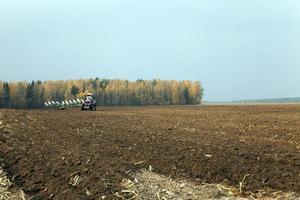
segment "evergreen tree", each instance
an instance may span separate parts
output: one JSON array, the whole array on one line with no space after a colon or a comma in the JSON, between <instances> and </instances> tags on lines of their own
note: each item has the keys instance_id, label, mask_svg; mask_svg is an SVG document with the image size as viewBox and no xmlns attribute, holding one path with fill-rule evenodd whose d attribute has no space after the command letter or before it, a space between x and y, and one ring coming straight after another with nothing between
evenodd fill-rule
<instances>
[{"instance_id":1,"label":"evergreen tree","mask_svg":"<svg viewBox=\"0 0 300 200\"><path fill-rule=\"evenodd\" d=\"M45 90L43 86L40 94L40 98L38 106L40 108L44 106L45 96Z\"/></svg>"},{"instance_id":2,"label":"evergreen tree","mask_svg":"<svg viewBox=\"0 0 300 200\"><path fill-rule=\"evenodd\" d=\"M2 94L2 105L5 107L9 107L10 105L10 91L9 84L6 82L3 83Z\"/></svg>"},{"instance_id":3,"label":"evergreen tree","mask_svg":"<svg viewBox=\"0 0 300 200\"><path fill-rule=\"evenodd\" d=\"M190 93L188 89L189 88L185 88L183 92L184 102L184 104L190 104Z\"/></svg>"},{"instance_id":4,"label":"evergreen tree","mask_svg":"<svg viewBox=\"0 0 300 200\"><path fill-rule=\"evenodd\" d=\"M71 96L72 94L75 98L79 92L79 88L77 87L73 84L71 90Z\"/></svg>"},{"instance_id":5,"label":"evergreen tree","mask_svg":"<svg viewBox=\"0 0 300 200\"><path fill-rule=\"evenodd\" d=\"M1 86L0 84L0 107L3 107L3 85L1 81L0 82Z\"/></svg>"},{"instance_id":6,"label":"evergreen tree","mask_svg":"<svg viewBox=\"0 0 300 200\"><path fill-rule=\"evenodd\" d=\"M34 106L34 84L35 84L33 80L32 82L27 84L26 93L26 104L28 108L33 108Z\"/></svg>"}]
</instances>

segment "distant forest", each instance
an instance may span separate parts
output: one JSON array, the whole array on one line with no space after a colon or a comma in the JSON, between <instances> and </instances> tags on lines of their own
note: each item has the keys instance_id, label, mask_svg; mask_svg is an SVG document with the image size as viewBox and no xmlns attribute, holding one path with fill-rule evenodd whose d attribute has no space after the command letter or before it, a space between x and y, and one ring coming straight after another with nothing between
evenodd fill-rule
<instances>
[{"instance_id":1,"label":"distant forest","mask_svg":"<svg viewBox=\"0 0 300 200\"><path fill-rule=\"evenodd\" d=\"M77 98L83 98L86 93L93 93L97 101L97 105L110 106L115 106L130 105L134 106L139 105L172 105L195 104L200 104L203 96L203 89L199 81L193 81L185 80L181 81L173 80L161 80L157 79L151 80L144 80L140 79L136 81L132 81L115 79L102 79L97 78L93 79L85 79L61 81L36 81L28 82L24 81L20 82L6 82L0 81L0 107L15 108L39 108L43 107L46 101L56 101L69 100Z\"/></svg>"},{"instance_id":2,"label":"distant forest","mask_svg":"<svg viewBox=\"0 0 300 200\"><path fill-rule=\"evenodd\" d=\"M262 99L246 100L234 101L231 103L296 103L300 102L300 98L298 97L294 97L296 98L278 98Z\"/></svg>"}]
</instances>

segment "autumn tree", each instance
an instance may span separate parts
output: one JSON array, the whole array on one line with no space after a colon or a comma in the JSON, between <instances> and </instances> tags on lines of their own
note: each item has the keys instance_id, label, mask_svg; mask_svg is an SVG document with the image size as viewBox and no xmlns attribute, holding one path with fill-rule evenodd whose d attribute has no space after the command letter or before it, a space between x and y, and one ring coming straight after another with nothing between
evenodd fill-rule
<instances>
[{"instance_id":1,"label":"autumn tree","mask_svg":"<svg viewBox=\"0 0 300 200\"><path fill-rule=\"evenodd\" d=\"M43 106L45 100L44 99L45 95L45 91L43 85L41 81L34 82L32 82L33 86L32 85L33 93L33 105L31 105L35 108L38 108Z\"/></svg>"}]
</instances>

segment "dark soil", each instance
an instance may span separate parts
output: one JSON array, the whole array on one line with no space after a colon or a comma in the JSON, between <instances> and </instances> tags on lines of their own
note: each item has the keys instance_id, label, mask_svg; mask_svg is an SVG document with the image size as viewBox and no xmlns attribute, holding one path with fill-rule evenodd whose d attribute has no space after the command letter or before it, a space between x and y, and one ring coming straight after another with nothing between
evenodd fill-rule
<instances>
[{"instance_id":1,"label":"dark soil","mask_svg":"<svg viewBox=\"0 0 300 200\"><path fill-rule=\"evenodd\" d=\"M118 198L113 194L122 189L120 183L123 178L128 178L129 171L152 167L154 172L168 176L188 179L196 182L223 183L239 188L239 183L248 174L244 182L244 192L256 192L263 189L300 193L300 105L267 105L265 106L201 106L139 107L108 107L96 112L88 112L76 110L59 111L55 110L0 110L5 127L0 128L0 161L4 161L6 170L16 184L34 199L98 199L105 196L111 199ZM71 181L76 176L83 180L73 187Z\"/></svg>"}]
</instances>

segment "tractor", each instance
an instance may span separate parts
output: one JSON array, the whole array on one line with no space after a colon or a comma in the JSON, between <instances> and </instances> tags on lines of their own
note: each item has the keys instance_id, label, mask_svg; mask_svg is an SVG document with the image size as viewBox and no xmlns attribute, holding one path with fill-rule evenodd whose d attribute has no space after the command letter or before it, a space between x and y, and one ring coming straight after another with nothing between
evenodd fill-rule
<instances>
[{"instance_id":1,"label":"tractor","mask_svg":"<svg viewBox=\"0 0 300 200\"><path fill-rule=\"evenodd\" d=\"M85 110L96 111L96 104L95 97L91 94L87 94L84 98L81 108L81 110Z\"/></svg>"}]
</instances>

